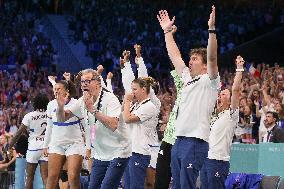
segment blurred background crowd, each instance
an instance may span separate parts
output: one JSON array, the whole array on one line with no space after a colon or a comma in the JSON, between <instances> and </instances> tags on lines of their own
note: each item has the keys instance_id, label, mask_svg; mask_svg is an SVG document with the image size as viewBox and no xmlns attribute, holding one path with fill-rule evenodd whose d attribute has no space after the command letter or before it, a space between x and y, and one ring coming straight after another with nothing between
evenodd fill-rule
<instances>
[{"instance_id":1,"label":"blurred background crowd","mask_svg":"<svg viewBox=\"0 0 284 189\"><path fill-rule=\"evenodd\" d=\"M206 47L208 38L207 25L207 13L209 9L208 2L200 3L196 1L148 1L136 0L132 1L126 0L117 1L113 0L105 1L101 0L61 1L8 1L0 0L0 138L0 155L5 151L5 146L18 129L25 114L32 110L31 101L39 92L47 94L51 100L53 96L52 88L47 79L48 75L56 75L60 78L63 70L58 70L56 66L60 63L60 58L49 37L44 34L44 27L41 22L42 17L47 13L53 12L66 15L70 32L70 42L75 44L82 41L86 47L86 55L92 58L94 69L100 64L105 67L104 77L110 70L113 74L112 82L114 93L122 99L123 94L119 61L123 50L131 50L131 60L135 69L133 45L137 43L142 46L142 55L150 75L160 82L160 91L158 96L162 103L158 130L163 133L176 97L176 92L173 80L169 72L172 68L166 50L163 34L156 18L159 9L169 9L171 15L175 15L178 28L176 35L177 42L182 48L182 55L188 60L189 49L202 46ZM251 60L246 62L247 70L243 79L240 100L240 120L235 133L234 142L259 143L265 133L263 121L266 111L277 111L279 118L278 125L284 129L284 61L277 62L272 58L270 62L257 60L244 56L245 60ZM262 35L284 26L284 8L275 1L268 3L261 1L256 5L249 1L245 6L241 3L222 3L217 9L218 50L220 55L229 53L241 45ZM218 65L223 87L232 85L234 74L234 58L230 62L226 62L226 66ZM18 153L24 153L24 144L19 144ZM248 72L253 65L254 71ZM5 163L1 158L0 165ZM283 57L284 53L281 53L278 57Z\"/></svg>"}]
</instances>

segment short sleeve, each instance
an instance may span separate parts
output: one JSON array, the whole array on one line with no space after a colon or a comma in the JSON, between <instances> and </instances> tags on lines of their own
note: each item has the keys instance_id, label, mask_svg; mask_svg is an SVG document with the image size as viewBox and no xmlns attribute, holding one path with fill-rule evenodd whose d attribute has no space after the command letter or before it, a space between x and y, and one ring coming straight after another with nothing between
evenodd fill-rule
<instances>
[{"instance_id":1,"label":"short sleeve","mask_svg":"<svg viewBox=\"0 0 284 189\"><path fill-rule=\"evenodd\" d=\"M232 121L237 122L239 122L239 108L235 109L230 109L230 116L232 120Z\"/></svg>"},{"instance_id":2,"label":"short sleeve","mask_svg":"<svg viewBox=\"0 0 284 189\"><path fill-rule=\"evenodd\" d=\"M30 114L26 114L23 119L22 122L22 124L28 127L30 126Z\"/></svg>"},{"instance_id":3,"label":"short sleeve","mask_svg":"<svg viewBox=\"0 0 284 189\"><path fill-rule=\"evenodd\" d=\"M210 87L214 90L220 90L221 88L221 83L219 73L217 77L217 78L211 80L209 77L208 75L208 77L210 80Z\"/></svg>"}]
</instances>

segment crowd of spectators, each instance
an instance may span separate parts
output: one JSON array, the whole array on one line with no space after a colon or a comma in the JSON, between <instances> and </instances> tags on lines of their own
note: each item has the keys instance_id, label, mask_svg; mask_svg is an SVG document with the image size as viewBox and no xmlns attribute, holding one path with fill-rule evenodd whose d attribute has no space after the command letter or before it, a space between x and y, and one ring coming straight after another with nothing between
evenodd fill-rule
<instances>
[{"instance_id":1,"label":"crowd of spectators","mask_svg":"<svg viewBox=\"0 0 284 189\"><path fill-rule=\"evenodd\" d=\"M70 23L70 27L75 30L76 40L83 39L88 48L89 55L93 57L96 63L103 64L107 71L112 70L113 74L112 84L114 89L114 93L122 99L123 94L119 62L119 58L123 49L132 49L134 43L142 43L142 55L149 70L149 74L160 82L160 91L158 96L162 104L159 123L160 132L164 130L176 97L176 92L173 81L168 71L170 67L169 59L166 53L163 36L159 28L155 15L160 7L144 8L148 7L146 1L143 5L135 4L128 4L123 2L109 1L105 3L101 1L94 1L89 5L87 0L81 7L82 11L78 13ZM26 14L20 9L13 9L8 6L5 10L10 13L0 12L1 17L0 24L0 85L0 155L8 142L9 138L14 135L21 123L23 116L28 112L32 110L31 103L32 98L39 93L46 93L51 100L53 96L52 88L47 79L48 75L56 75L53 69L49 69L52 65L55 52L48 38L44 37L41 29L34 30L35 17L31 14ZM238 142L251 143L260 143L265 131L263 122L266 111L277 111L279 118L278 125L284 129L284 70L283 63L275 63L273 67L264 63L254 64L260 75L253 75L248 72L244 75L240 99L240 121L235 133L234 140ZM248 8L231 11L227 10L217 11L222 13L219 17L220 44L220 54L253 37L255 31L259 32L259 28L267 27L284 22L283 14L276 14L268 8L258 7ZM189 11L182 11L172 10L182 23L177 23L181 31L177 33L178 44L186 43L186 50L198 46L206 46L207 40L206 22L199 14L207 10L206 6L200 5ZM219 67L223 87L232 85L235 71ZM12 72L1 69L3 65L15 65ZM111 3L118 7L113 11ZM134 55L131 60L134 64ZM233 59L231 68L234 68ZM160 71L167 67L166 71Z\"/></svg>"},{"instance_id":2,"label":"crowd of spectators","mask_svg":"<svg viewBox=\"0 0 284 189\"><path fill-rule=\"evenodd\" d=\"M95 64L100 63L106 65L106 67L116 67L119 63L118 55L126 48L129 48L138 43L144 46L143 54L146 63L149 68L168 69L168 59L162 32L156 19L156 15L160 9L165 9L169 11L171 15L175 15L178 28L176 35L176 41L182 48L181 50L185 57L191 48L206 46L208 37L206 16L210 10L211 4L205 2L201 3L194 3L194 1L187 1L183 3L169 3L158 1L132 1L124 0L119 2L112 0L106 2L101 0L93 1L90 0L83 3L77 8L74 16L70 17L69 24L70 29L74 31L74 41L82 40L87 47L89 56L93 58ZM284 23L284 10L279 7L275 7L271 4L264 4L259 3L251 5L217 5L217 29L220 36L218 40L220 54L224 53L243 43Z\"/></svg>"}]
</instances>

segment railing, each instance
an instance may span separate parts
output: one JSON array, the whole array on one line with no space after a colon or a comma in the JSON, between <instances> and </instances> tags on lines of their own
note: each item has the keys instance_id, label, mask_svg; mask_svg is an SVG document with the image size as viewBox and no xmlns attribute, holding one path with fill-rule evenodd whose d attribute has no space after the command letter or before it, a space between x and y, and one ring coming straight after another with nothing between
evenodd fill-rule
<instances>
[{"instance_id":1,"label":"railing","mask_svg":"<svg viewBox=\"0 0 284 189\"><path fill-rule=\"evenodd\" d=\"M2 171L4 172L0 172L0 189L15 189L15 172L13 171Z\"/></svg>"}]
</instances>

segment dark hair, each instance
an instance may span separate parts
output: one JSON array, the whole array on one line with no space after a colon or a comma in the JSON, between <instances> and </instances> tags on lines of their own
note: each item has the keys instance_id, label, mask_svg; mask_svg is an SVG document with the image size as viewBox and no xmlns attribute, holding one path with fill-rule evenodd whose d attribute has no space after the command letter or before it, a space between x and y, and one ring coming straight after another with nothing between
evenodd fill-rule
<instances>
[{"instance_id":1,"label":"dark hair","mask_svg":"<svg viewBox=\"0 0 284 189\"><path fill-rule=\"evenodd\" d=\"M191 56L195 54L198 55L200 55L202 59L202 62L205 64L207 64L207 49L205 48L193 48L195 49L191 49L189 55Z\"/></svg>"},{"instance_id":2,"label":"dark hair","mask_svg":"<svg viewBox=\"0 0 284 189\"><path fill-rule=\"evenodd\" d=\"M49 103L49 100L47 96L48 95L42 94L41 93L37 95L33 100L33 104L34 110L42 110L46 111L48 103Z\"/></svg>"},{"instance_id":3,"label":"dark hair","mask_svg":"<svg viewBox=\"0 0 284 189\"><path fill-rule=\"evenodd\" d=\"M70 99L72 97L76 97L76 88L73 82L72 81L60 80L55 83L60 84L62 84L65 90L68 91Z\"/></svg>"},{"instance_id":4,"label":"dark hair","mask_svg":"<svg viewBox=\"0 0 284 189\"><path fill-rule=\"evenodd\" d=\"M279 118L278 113L273 111L269 111L265 114L271 114L272 115L274 119L276 119L275 123L276 122L278 122Z\"/></svg>"},{"instance_id":5,"label":"dark hair","mask_svg":"<svg viewBox=\"0 0 284 189\"><path fill-rule=\"evenodd\" d=\"M146 89L147 94L151 93L150 92L150 87L154 87L154 85L157 89L157 85L158 85L156 81L151 77L140 77L138 78L133 80L133 83L137 83L141 88L145 87Z\"/></svg>"}]
</instances>

